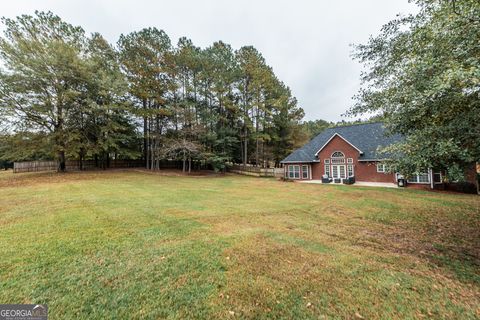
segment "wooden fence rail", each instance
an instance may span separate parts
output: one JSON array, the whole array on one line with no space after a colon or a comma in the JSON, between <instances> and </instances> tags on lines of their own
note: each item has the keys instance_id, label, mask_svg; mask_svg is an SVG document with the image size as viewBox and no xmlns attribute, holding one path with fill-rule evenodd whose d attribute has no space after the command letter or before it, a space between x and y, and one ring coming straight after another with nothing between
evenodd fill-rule
<instances>
[{"instance_id":1,"label":"wooden fence rail","mask_svg":"<svg viewBox=\"0 0 480 320\"><path fill-rule=\"evenodd\" d=\"M234 173L245 175L255 176L260 177L278 177L276 178L282 177L284 173L284 169L282 168L265 168L250 166L237 165L233 165L228 167L228 171Z\"/></svg>"},{"instance_id":2,"label":"wooden fence rail","mask_svg":"<svg viewBox=\"0 0 480 320\"><path fill-rule=\"evenodd\" d=\"M57 161L30 161L26 162L14 162L14 173L31 172L53 171L57 170L59 165ZM101 166L101 163L96 162L93 160L85 160L81 162L76 160L70 160L66 162L66 171L76 171L81 169L90 169ZM125 168L144 167L144 160L111 160L108 164L108 168Z\"/></svg>"},{"instance_id":3,"label":"wooden fence rail","mask_svg":"<svg viewBox=\"0 0 480 320\"><path fill-rule=\"evenodd\" d=\"M29 161L27 162L14 162L14 173L27 172L49 171L53 171L57 170L59 164L55 161Z\"/></svg>"}]
</instances>

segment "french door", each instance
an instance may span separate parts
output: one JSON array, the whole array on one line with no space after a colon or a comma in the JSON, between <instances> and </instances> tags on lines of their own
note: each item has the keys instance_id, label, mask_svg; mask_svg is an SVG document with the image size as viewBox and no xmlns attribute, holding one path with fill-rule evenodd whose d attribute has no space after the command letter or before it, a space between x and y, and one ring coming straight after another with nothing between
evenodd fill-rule
<instances>
[{"instance_id":1,"label":"french door","mask_svg":"<svg viewBox=\"0 0 480 320\"><path fill-rule=\"evenodd\" d=\"M346 166L344 165L332 165L332 178L335 179L345 179L346 177Z\"/></svg>"}]
</instances>

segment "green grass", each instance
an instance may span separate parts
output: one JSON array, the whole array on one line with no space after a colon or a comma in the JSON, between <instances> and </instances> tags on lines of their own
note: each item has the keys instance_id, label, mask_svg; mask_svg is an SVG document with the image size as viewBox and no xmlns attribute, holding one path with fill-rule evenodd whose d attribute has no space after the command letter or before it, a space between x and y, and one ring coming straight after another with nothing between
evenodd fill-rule
<instances>
[{"instance_id":1,"label":"green grass","mask_svg":"<svg viewBox=\"0 0 480 320\"><path fill-rule=\"evenodd\" d=\"M126 319L137 318L194 319L227 318L269 319L347 319L351 318L380 319L402 318L475 319L480 316L480 197L472 195L436 193L413 190L299 184L239 176L213 176L191 177L135 171L122 171L58 174L14 174L10 172L0 172L0 303L48 303L50 319Z\"/></svg>"}]
</instances>

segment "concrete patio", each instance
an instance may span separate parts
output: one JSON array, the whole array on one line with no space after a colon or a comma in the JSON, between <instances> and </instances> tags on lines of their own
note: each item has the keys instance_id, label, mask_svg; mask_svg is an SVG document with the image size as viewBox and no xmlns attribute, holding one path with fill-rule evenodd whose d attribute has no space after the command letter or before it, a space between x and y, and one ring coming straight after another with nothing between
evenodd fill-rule
<instances>
[{"instance_id":1,"label":"concrete patio","mask_svg":"<svg viewBox=\"0 0 480 320\"><path fill-rule=\"evenodd\" d=\"M393 183L373 182L367 182L357 181L351 186L361 186L378 187L397 188L399 187L395 184ZM323 184L321 180L301 180L296 182L302 183L319 184ZM329 183L325 185L339 185L342 183Z\"/></svg>"}]
</instances>

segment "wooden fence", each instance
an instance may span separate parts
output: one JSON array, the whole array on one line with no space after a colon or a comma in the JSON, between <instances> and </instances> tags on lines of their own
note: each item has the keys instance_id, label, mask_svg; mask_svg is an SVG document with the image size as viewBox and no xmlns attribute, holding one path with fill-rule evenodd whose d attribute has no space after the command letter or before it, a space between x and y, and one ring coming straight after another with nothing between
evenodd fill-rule
<instances>
[{"instance_id":1,"label":"wooden fence","mask_svg":"<svg viewBox=\"0 0 480 320\"><path fill-rule=\"evenodd\" d=\"M233 165L228 167L228 171L233 173L252 176L263 177L276 177L278 178L283 177L284 173L284 169L282 168L263 168L247 165L248 166L238 165Z\"/></svg>"},{"instance_id":2,"label":"wooden fence","mask_svg":"<svg viewBox=\"0 0 480 320\"><path fill-rule=\"evenodd\" d=\"M227 168L229 172L246 175L261 177L275 177L279 178L283 176L284 172L283 168L262 168L249 165L244 167L243 165L232 165ZM57 161L29 161L27 162L14 162L14 173L50 171L56 171L59 165ZM102 162L97 162L94 160L85 160L81 162L76 160L68 160L66 163L66 170L71 171L86 170L97 168L102 168ZM105 166L108 168L133 168L144 167L145 164L143 160L110 160ZM181 169L182 165L181 161L160 161L160 168L171 169ZM205 165L198 164L193 167L197 169L212 169Z\"/></svg>"},{"instance_id":3,"label":"wooden fence","mask_svg":"<svg viewBox=\"0 0 480 320\"><path fill-rule=\"evenodd\" d=\"M57 161L30 161L26 162L14 162L14 173L31 172L52 171L56 171L59 165ZM66 162L66 171L77 171L81 168L84 170L96 168L101 168L102 164L101 162L97 162L93 160L85 160L81 162L76 160L70 160ZM109 168L127 168L144 167L144 160L110 160L107 166Z\"/></svg>"},{"instance_id":4,"label":"wooden fence","mask_svg":"<svg viewBox=\"0 0 480 320\"><path fill-rule=\"evenodd\" d=\"M13 172L15 173L28 172L49 171L53 171L57 170L59 164L55 161L29 161L27 162L14 162L14 167Z\"/></svg>"}]
</instances>

